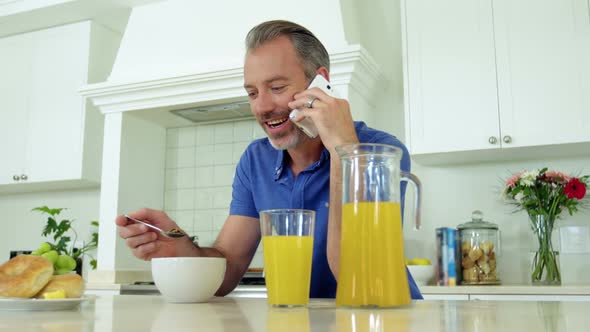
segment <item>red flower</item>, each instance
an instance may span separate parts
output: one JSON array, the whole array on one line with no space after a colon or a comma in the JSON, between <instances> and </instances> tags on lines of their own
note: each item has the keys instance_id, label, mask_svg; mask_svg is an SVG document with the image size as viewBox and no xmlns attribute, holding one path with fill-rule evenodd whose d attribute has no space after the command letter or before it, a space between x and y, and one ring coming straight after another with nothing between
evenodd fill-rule
<instances>
[{"instance_id":1,"label":"red flower","mask_svg":"<svg viewBox=\"0 0 590 332\"><path fill-rule=\"evenodd\" d=\"M581 199L585 196L586 192L586 186L584 182L582 182L577 178L572 178L566 185L564 189L564 192L570 200L572 198Z\"/></svg>"}]
</instances>

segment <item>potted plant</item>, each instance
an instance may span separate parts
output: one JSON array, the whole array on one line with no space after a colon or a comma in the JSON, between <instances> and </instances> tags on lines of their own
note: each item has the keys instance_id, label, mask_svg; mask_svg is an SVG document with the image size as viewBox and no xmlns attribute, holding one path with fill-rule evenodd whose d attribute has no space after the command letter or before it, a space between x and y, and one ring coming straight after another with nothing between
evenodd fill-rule
<instances>
[{"instance_id":1,"label":"potted plant","mask_svg":"<svg viewBox=\"0 0 590 332\"><path fill-rule=\"evenodd\" d=\"M40 255L46 257L54 263L55 274L64 274L74 270L81 275L82 263L82 259L85 255L91 258L90 263L93 269L96 269L97 263L96 259L89 254L90 251L96 249L98 244L98 221L91 221L91 225L94 229L91 234L90 240L86 242L81 246L76 246L77 242L79 238L78 233L73 226L74 220L64 219L58 221L60 213L66 208L50 208L46 206L32 208L32 211L38 211L47 216L45 227L43 228L42 235L51 239L51 240L41 244L39 248L31 253L33 255Z\"/></svg>"}]
</instances>

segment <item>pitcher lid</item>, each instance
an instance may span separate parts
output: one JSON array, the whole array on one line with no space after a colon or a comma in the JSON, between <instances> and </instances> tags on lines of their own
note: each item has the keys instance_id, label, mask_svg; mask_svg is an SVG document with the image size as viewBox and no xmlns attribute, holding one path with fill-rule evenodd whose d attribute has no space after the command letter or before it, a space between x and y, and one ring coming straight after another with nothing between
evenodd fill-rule
<instances>
[{"instance_id":1,"label":"pitcher lid","mask_svg":"<svg viewBox=\"0 0 590 332\"><path fill-rule=\"evenodd\" d=\"M476 210L472 212L472 220L462 224L458 225L457 228L458 230L469 229L491 229L498 230L498 226L496 224L486 221L483 220L483 214L480 210Z\"/></svg>"}]
</instances>

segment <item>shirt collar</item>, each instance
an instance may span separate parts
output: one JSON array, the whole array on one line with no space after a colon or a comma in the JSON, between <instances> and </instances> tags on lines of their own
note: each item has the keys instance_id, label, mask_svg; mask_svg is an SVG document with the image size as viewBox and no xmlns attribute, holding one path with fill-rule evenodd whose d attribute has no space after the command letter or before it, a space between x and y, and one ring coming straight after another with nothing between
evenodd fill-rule
<instances>
[{"instance_id":1,"label":"shirt collar","mask_svg":"<svg viewBox=\"0 0 590 332\"><path fill-rule=\"evenodd\" d=\"M273 175L275 182L283 175L284 171L288 166L285 162L286 160L286 150L277 150L277 156L275 162L275 166L273 171ZM330 155L327 149L324 147L320 156L320 159L308 168L311 172L322 166L321 165L330 159Z\"/></svg>"},{"instance_id":2,"label":"shirt collar","mask_svg":"<svg viewBox=\"0 0 590 332\"><path fill-rule=\"evenodd\" d=\"M274 175L274 180L277 181L283 173L284 165L285 150L277 150L277 157L275 161L275 166L273 171Z\"/></svg>"}]
</instances>

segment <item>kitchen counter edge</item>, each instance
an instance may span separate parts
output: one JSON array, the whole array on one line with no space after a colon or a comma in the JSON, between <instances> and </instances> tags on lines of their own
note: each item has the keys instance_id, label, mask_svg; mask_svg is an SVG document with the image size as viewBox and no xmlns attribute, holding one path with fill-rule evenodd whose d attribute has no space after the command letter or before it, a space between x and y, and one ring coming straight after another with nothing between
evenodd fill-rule
<instances>
[{"instance_id":1,"label":"kitchen counter edge","mask_svg":"<svg viewBox=\"0 0 590 332\"><path fill-rule=\"evenodd\" d=\"M429 285L425 286L418 286L423 294L498 294L510 295L508 294L531 295L590 295L590 285L573 285L551 286L515 285L477 286L442 286ZM134 285L133 286L121 284L97 283L86 283L86 289L92 291L120 291L130 287L140 291L152 292L158 290L154 285ZM234 292L259 293L266 293L266 286L244 285L239 285Z\"/></svg>"}]
</instances>

